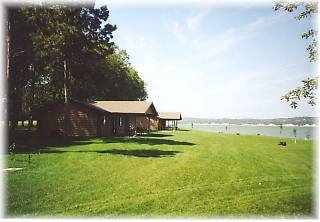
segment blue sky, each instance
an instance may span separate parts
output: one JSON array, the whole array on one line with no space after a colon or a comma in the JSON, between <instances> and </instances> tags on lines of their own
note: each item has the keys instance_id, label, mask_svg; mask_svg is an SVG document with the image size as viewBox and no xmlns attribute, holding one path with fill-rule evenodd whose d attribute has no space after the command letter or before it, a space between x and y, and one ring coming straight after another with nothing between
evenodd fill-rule
<instances>
[{"instance_id":1,"label":"blue sky","mask_svg":"<svg viewBox=\"0 0 320 222\"><path fill-rule=\"evenodd\" d=\"M149 96L148 100L153 101L158 111L180 111L185 116L219 118L268 118L302 116L315 116L315 109L302 102L297 110L291 109L286 102L280 101L280 97L290 89L300 84L300 80L305 79L315 73L315 66L308 61L306 49L307 42L301 38L301 33L310 27L310 20L302 21L296 21L291 14L272 11L272 1L262 4L185 4L181 3L173 4L166 3L158 4L137 3L131 4L122 4L112 1L107 4L110 11L109 23L117 25L118 29L114 33L114 42L121 48L127 50L132 64L146 82ZM101 5L104 1L98 1L96 5Z\"/></svg>"}]
</instances>

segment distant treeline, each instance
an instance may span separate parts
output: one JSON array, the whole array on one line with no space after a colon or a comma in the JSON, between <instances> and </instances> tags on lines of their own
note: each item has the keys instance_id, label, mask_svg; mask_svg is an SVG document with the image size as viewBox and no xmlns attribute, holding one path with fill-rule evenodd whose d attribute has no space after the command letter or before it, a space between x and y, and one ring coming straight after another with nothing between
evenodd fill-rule
<instances>
[{"instance_id":1,"label":"distant treeline","mask_svg":"<svg viewBox=\"0 0 320 222\"><path fill-rule=\"evenodd\" d=\"M242 124L266 124L264 125L273 124L278 125L283 124L281 125L287 124L300 125L300 126L308 124L310 125L314 124L318 125L318 117L304 117L284 118L264 119L231 119L227 118L217 119L203 118L199 118L185 117L181 122L181 124L202 123L211 123L224 124L224 123L241 125Z\"/></svg>"}]
</instances>

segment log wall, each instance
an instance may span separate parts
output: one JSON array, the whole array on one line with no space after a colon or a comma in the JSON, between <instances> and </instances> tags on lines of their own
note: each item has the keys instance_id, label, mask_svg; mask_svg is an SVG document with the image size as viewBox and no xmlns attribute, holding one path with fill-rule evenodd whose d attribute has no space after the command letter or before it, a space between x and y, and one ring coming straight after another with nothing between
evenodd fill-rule
<instances>
[{"instance_id":1,"label":"log wall","mask_svg":"<svg viewBox=\"0 0 320 222\"><path fill-rule=\"evenodd\" d=\"M75 137L96 137L98 134L98 120L99 116L94 112L82 107L78 105L70 104L69 108L68 117L68 136ZM46 136L51 136L64 133L64 124L63 105L58 105L42 112L38 119L39 124L38 129L41 135Z\"/></svg>"}]
</instances>

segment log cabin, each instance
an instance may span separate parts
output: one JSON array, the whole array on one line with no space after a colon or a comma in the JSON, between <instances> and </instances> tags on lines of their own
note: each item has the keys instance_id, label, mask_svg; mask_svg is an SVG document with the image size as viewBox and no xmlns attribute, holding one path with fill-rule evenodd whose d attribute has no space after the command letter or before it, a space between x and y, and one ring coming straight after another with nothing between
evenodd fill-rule
<instances>
[{"instance_id":1,"label":"log cabin","mask_svg":"<svg viewBox=\"0 0 320 222\"><path fill-rule=\"evenodd\" d=\"M152 102L146 101L104 101L82 102L71 99L67 111L67 124L64 126L64 110L67 106L62 102L53 103L42 107L36 110L34 114L35 118L39 121L37 125L39 134L43 136L63 135L66 130L67 137L81 137L85 138L90 137L97 137L120 136L132 135L139 131L149 131L153 129L152 119L156 118L158 114Z\"/></svg>"}]
</instances>

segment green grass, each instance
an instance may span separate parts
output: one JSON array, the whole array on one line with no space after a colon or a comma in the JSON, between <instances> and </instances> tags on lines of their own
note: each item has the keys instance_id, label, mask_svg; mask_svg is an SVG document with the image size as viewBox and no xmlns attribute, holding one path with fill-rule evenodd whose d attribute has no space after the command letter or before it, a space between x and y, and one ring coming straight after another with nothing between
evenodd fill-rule
<instances>
[{"instance_id":1,"label":"green grass","mask_svg":"<svg viewBox=\"0 0 320 222\"><path fill-rule=\"evenodd\" d=\"M313 191L314 159L313 155L314 149L312 141L298 140L296 145L292 139L286 139L288 146L280 149L277 145L279 138L256 136L232 135L194 131L177 131L153 134L147 137L94 139L74 141L64 144L58 142L45 144L39 142L35 145L33 140L23 140L30 143L25 148L37 149L38 154L32 154L32 162L28 164L28 155L24 153L17 154L12 157L6 156L8 167L24 167L21 171L7 172L6 194L7 202L7 217L24 216L28 217L43 216L52 216L147 217L303 217L315 217L313 206L314 198Z\"/></svg>"}]
</instances>

